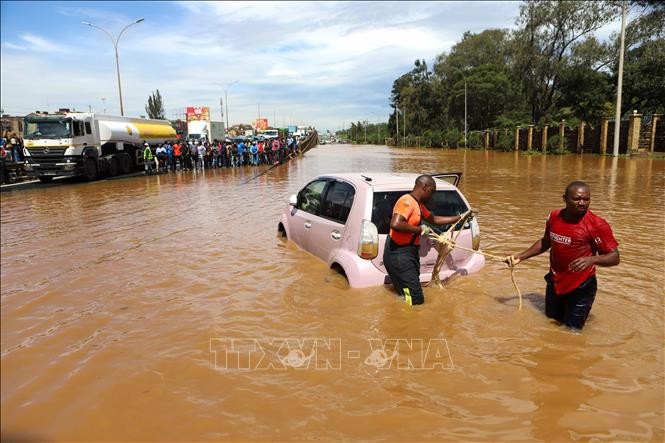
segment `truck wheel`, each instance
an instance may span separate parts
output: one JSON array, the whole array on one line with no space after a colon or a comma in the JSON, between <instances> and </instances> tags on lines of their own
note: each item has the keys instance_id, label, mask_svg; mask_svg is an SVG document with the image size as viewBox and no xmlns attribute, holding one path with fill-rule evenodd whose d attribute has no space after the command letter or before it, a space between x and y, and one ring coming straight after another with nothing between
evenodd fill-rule
<instances>
[{"instance_id":1,"label":"truck wheel","mask_svg":"<svg viewBox=\"0 0 665 443\"><path fill-rule=\"evenodd\" d=\"M119 162L119 169L121 174L126 174L130 172L131 172L131 160L129 154L125 153L120 153L122 154L118 154L117 158Z\"/></svg>"},{"instance_id":2,"label":"truck wheel","mask_svg":"<svg viewBox=\"0 0 665 443\"><path fill-rule=\"evenodd\" d=\"M110 177L114 177L118 174L119 168L119 164L118 160L116 156L111 156L108 160L108 176Z\"/></svg>"},{"instance_id":3,"label":"truck wheel","mask_svg":"<svg viewBox=\"0 0 665 443\"><path fill-rule=\"evenodd\" d=\"M51 176L38 176L39 181L43 183L47 183L52 181L53 177Z\"/></svg>"},{"instance_id":4,"label":"truck wheel","mask_svg":"<svg viewBox=\"0 0 665 443\"><path fill-rule=\"evenodd\" d=\"M83 172L83 176L86 181L93 181L97 178L97 174L98 170L96 159L92 158L87 158L84 164Z\"/></svg>"}]
</instances>

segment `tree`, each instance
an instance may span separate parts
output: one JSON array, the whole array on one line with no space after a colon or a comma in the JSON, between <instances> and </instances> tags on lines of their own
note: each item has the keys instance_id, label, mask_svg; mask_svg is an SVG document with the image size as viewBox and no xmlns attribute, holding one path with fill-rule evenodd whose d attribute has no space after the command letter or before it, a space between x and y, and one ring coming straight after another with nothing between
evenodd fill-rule
<instances>
[{"instance_id":1,"label":"tree","mask_svg":"<svg viewBox=\"0 0 665 443\"><path fill-rule=\"evenodd\" d=\"M509 76L509 64L511 60L509 34L506 30L490 29L477 34L465 32L461 41L453 46L449 54L442 54L437 57L433 70L436 75L435 79L440 82L440 91L443 96L442 100L455 127L462 128L465 116L464 111L464 79L467 79L468 129L482 129L492 126L500 114L522 107L523 101L516 97L516 88Z\"/></svg>"},{"instance_id":2,"label":"tree","mask_svg":"<svg viewBox=\"0 0 665 443\"><path fill-rule=\"evenodd\" d=\"M521 79L522 90L529 103L532 121L538 122L552 111L554 105L557 101L562 72L575 44L582 41L616 17L617 9L608 2L566 1L553 1L525 1L520 8L520 15L516 22L519 28L514 35L515 51L514 78Z\"/></svg>"},{"instance_id":3,"label":"tree","mask_svg":"<svg viewBox=\"0 0 665 443\"><path fill-rule=\"evenodd\" d=\"M561 95L557 103L558 107L569 107L572 111L573 115L588 123L597 123L602 117L610 114L612 109L611 98L612 87L610 73L597 71L585 65L580 64L566 67L562 70L560 83Z\"/></svg>"},{"instance_id":4,"label":"tree","mask_svg":"<svg viewBox=\"0 0 665 443\"><path fill-rule=\"evenodd\" d=\"M148 104L144 107L150 119L165 119L165 112L163 104L162 97L158 89L148 97Z\"/></svg>"},{"instance_id":5,"label":"tree","mask_svg":"<svg viewBox=\"0 0 665 443\"><path fill-rule=\"evenodd\" d=\"M631 8L638 11L638 17L627 24L626 31L626 48L624 64L624 73L622 101L622 115L629 113L634 109L646 114L665 112L665 46L665 3L651 0L637 0L632 2ZM618 67L618 61L614 67L614 73L613 86L616 87L616 79ZM618 55L618 42L619 34L614 34L616 51Z\"/></svg>"}]
</instances>

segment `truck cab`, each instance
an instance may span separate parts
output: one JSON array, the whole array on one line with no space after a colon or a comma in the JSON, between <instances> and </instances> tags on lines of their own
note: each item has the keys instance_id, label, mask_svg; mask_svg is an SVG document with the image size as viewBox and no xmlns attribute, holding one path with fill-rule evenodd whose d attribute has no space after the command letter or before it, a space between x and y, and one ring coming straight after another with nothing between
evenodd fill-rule
<instances>
[{"instance_id":1,"label":"truck cab","mask_svg":"<svg viewBox=\"0 0 665 443\"><path fill-rule=\"evenodd\" d=\"M26 170L30 176L36 176L43 181L49 181L55 176L71 176L78 175L77 168L82 167L81 160L84 153L94 150L95 154L99 154L95 146L95 140L98 139L97 130L91 115L72 116L65 114L32 114L25 117L24 122L24 154L26 161Z\"/></svg>"}]
</instances>

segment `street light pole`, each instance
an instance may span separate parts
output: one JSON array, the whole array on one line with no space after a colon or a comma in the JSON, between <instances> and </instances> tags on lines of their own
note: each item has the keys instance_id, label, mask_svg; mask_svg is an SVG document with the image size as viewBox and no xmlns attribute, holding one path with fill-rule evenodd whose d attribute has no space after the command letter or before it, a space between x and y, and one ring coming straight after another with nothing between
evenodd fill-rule
<instances>
[{"instance_id":1,"label":"street light pole","mask_svg":"<svg viewBox=\"0 0 665 443\"><path fill-rule=\"evenodd\" d=\"M229 83L225 89L225 97L224 102L225 100L226 114L226 131L228 134L229 128L229 124L228 103L228 89L234 84L239 82L239 80L232 81L234 82Z\"/></svg>"},{"instance_id":2,"label":"street light pole","mask_svg":"<svg viewBox=\"0 0 665 443\"><path fill-rule=\"evenodd\" d=\"M396 113L395 111L396 121L396 140L398 147L399 145L399 109L396 103L395 107Z\"/></svg>"},{"instance_id":3,"label":"street light pole","mask_svg":"<svg viewBox=\"0 0 665 443\"><path fill-rule=\"evenodd\" d=\"M626 2L622 0L622 17L621 28L619 62L618 72L617 95L616 102L615 121L613 147L613 156L619 156L619 150L620 128L621 112L622 90L624 54L626 11Z\"/></svg>"},{"instance_id":4,"label":"street light pole","mask_svg":"<svg viewBox=\"0 0 665 443\"><path fill-rule=\"evenodd\" d=\"M118 86L120 106L120 110L121 116L124 116L124 110L122 94L121 82L119 64L118 46L119 40L122 35L126 29L133 25L144 21L144 18L140 18L131 23L127 25L123 28L115 39L113 37L111 33L104 29L98 26L88 22L82 22L83 24L97 29L103 32L108 35L111 40L113 44L115 53L116 69Z\"/></svg>"}]
</instances>

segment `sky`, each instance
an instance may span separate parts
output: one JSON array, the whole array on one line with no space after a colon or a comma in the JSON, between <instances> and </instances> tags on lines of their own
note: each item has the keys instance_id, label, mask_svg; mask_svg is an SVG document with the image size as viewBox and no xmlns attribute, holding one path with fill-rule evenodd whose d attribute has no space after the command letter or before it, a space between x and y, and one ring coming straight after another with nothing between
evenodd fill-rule
<instances>
[{"instance_id":1,"label":"sky","mask_svg":"<svg viewBox=\"0 0 665 443\"><path fill-rule=\"evenodd\" d=\"M451 49L465 31L478 32L492 28L514 28L520 2L208 2L49 2L1 1L0 104L5 114L22 115L38 110L49 111L66 108L120 115L114 48L111 37L81 22L89 22L108 31L114 38L128 24L141 18L145 20L126 29L117 43L125 116L143 116L149 94L159 88L169 120L181 116L187 106L209 106L213 120L222 120L220 101L226 94L229 124L252 123L259 115L273 125L313 125L320 131L347 128L352 120L386 121L390 112L389 99L393 81L412 68L415 59L425 59L430 67L436 56Z\"/></svg>"}]
</instances>

